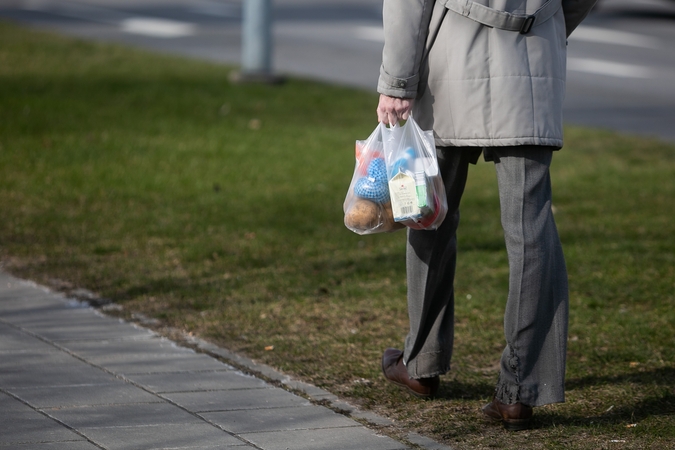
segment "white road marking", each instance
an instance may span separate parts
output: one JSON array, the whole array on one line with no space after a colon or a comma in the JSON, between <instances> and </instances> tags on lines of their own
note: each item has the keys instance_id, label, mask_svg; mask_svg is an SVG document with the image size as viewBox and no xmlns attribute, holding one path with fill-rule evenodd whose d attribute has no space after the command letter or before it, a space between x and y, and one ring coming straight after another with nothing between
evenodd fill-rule
<instances>
[{"instance_id":1,"label":"white road marking","mask_svg":"<svg viewBox=\"0 0 675 450\"><path fill-rule=\"evenodd\" d=\"M608 76L627 78L654 78L655 74L653 70L647 67L638 65L610 62L612 61L583 58L568 58L567 65L568 70L576 71Z\"/></svg>"},{"instance_id":2,"label":"white road marking","mask_svg":"<svg viewBox=\"0 0 675 450\"><path fill-rule=\"evenodd\" d=\"M241 18L241 6L237 5L207 0L196 2L190 7L191 11L201 14L209 16L229 18Z\"/></svg>"},{"instance_id":3,"label":"white road marking","mask_svg":"<svg viewBox=\"0 0 675 450\"><path fill-rule=\"evenodd\" d=\"M657 49L661 47L661 41L653 37L635 33L607 29L581 25L571 35L569 39L573 41L580 41L619 45L636 47L641 48Z\"/></svg>"},{"instance_id":4,"label":"white road marking","mask_svg":"<svg viewBox=\"0 0 675 450\"><path fill-rule=\"evenodd\" d=\"M171 20L146 17L133 17L121 21L120 26L123 32L163 38L172 38L189 36L195 34L195 26L191 23Z\"/></svg>"}]
</instances>

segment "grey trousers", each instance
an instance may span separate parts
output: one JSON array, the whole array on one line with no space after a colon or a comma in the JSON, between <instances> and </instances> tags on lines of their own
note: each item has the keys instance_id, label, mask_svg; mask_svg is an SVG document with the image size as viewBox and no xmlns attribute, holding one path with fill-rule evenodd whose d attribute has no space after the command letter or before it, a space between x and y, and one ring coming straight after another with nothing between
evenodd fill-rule
<instances>
[{"instance_id":1,"label":"grey trousers","mask_svg":"<svg viewBox=\"0 0 675 450\"><path fill-rule=\"evenodd\" d=\"M498 181L502 221L510 270L509 288L504 317L504 330L506 345L501 358L501 367L495 394L497 399L506 404L519 402L533 406L564 401L564 384L569 303L565 262L551 208L551 188L549 171L553 150L547 147L520 146L484 149L486 159L494 161ZM477 159L480 149L455 147L438 149L439 163L448 196L448 214L439 229L432 231L409 230L406 256L410 329L405 341L404 361L411 378L423 378L445 373L449 370L453 344L454 312L454 281L457 248L456 233L459 222L459 203L465 187L469 164Z\"/></svg>"}]
</instances>

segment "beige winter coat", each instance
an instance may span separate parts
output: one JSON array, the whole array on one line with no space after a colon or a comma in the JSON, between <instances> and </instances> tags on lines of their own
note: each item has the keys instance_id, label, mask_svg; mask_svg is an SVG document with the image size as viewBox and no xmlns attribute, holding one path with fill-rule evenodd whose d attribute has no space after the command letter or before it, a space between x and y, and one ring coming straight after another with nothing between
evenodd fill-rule
<instances>
[{"instance_id":1,"label":"beige winter coat","mask_svg":"<svg viewBox=\"0 0 675 450\"><path fill-rule=\"evenodd\" d=\"M377 91L393 97L416 98L413 114L423 129L433 129L438 146L485 146L539 145L563 147L562 106L565 91L566 59L566 39L589 12L596 0L556 0L561 6L549 20L535 24L527 34L488 27L445 8L443 1L425 0L384 0L383 12L385 36L383 59ZM531 14L543 5L546 0L476 0L480 4L515 14Z\"/></svg>"}]
</instances>

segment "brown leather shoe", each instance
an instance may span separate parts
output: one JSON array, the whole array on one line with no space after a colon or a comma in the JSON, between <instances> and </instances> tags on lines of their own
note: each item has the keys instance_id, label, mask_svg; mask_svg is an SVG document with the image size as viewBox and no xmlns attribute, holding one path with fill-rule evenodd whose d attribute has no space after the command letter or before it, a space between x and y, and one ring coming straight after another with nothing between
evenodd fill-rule
<instances>
[{"instance_id":1,"label":"brown leather shoe","mask_svg":"<svg viewBox=\"0 0 675 450\"><path fill-rule=\"evenodd\" d=\"M482 408L483 413L490 419L494 421L501 421L505 429L512 431L518 431L530 428L533 412L532 407L521 403L509 404L505 404L493 397L493 401Z\"/></svg>"},{"instance_id":2,"label":"brown leather shoe","mask_svg":"<svg viewBox=\"0 0 675 450\"><path fill-rule=\"evenodd\" d=\"M417 379L410 378L406 368L402 361L403 355L402 351L390 348L385 350L382 359L382 370L385 377L389 382L405 388L414 395L421 398L428 398L433 397L438 389L440 382L439 376Z\"/></svg>"}]
</instances>

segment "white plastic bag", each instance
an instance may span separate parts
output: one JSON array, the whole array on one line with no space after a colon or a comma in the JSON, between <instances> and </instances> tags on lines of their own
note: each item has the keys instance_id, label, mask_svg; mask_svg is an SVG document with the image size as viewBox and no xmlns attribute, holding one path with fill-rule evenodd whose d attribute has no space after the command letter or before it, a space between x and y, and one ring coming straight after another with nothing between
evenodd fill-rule
<instances>
[{"instance_id":1,"label":"white plastic bag","mask_svg":"<svg viewBox=\"0 0 675 450\"><path fill-rule=\"evenodd\" d=\"M432 131L423 131L411 116L403 126L394 125L390 128L382 127L384 153L392 212L394 221L413 229L422 230L432 230L439 227L447 214L447 196L439 171L435 145Z\"/></svg>"},{"instance_id":2,"label":"white plastic bag","mask_svg":"<svg viewBox=\"0 0 675 450\"><path fill-rule=\"evenodd\" d=\"M382 137L385 126L380 123L366 141L356 141L356 162L354 172L343 206L345 226L357 234L363 235L384 232L389 232L404 228L404 225L394 222L391 206Z\"/></svg>"}]
</instances>

